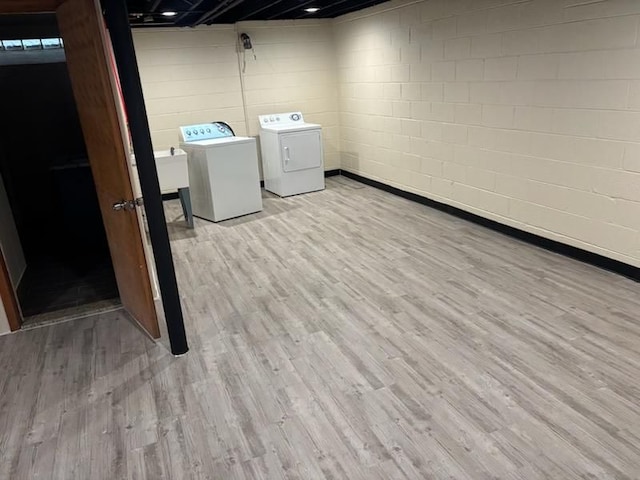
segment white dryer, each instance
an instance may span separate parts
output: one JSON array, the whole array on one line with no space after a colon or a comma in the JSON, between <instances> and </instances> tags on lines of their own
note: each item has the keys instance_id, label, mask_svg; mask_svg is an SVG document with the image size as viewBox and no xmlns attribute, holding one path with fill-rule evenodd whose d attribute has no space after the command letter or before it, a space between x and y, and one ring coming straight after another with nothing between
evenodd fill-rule
<instances>
[{"instance_id":1,"label":"white dryer","mask_svg":"<svg viewBox=\"0 0 640 480\"><path fill-rule=\"evenodd\" d=\"M256 140L252 137L235 137L230 127L221 121L216 123L192 125L180 128L182 139L180 146L187 154L189 182L193 215L215 222L262 211L262 200L259 175Z\"/></svg>"},{"instance_id":2,"label":"white dryer","mask_svg":"<svg viewBox=\"0 0 640 480\"><path fill-rule=\"evenodd\" d=\"M306 123L301 112L285 113L259 116L260 129L260 138L265 189L282 197L325 189L322 134L321 126L317 124Z\"/></svg>"}]
</instances>

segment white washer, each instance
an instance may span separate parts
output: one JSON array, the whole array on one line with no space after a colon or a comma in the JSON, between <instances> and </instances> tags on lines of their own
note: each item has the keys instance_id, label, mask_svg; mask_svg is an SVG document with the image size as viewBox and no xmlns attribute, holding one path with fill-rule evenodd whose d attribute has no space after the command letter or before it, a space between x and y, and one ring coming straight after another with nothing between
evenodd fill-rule
<instances>
[{"instance_id":1,"label":"white washer","mask_svg":"<svg viewBox=\"0 0 640 480\"><path fill-rule=\"evenodd\" d=\"M193 212L195 216L216 222L261 211L262 205L256 142L256 138L246 137L236 137L228 126L222 123L213 123L181 127L182 140L180 147L187 152L190 193Z\"/></svg>"},{"instance_id":2,"label":"white washer","mask_svg":"<svg viewBox=\"0 0 640 480\"><path fill-rule=\"evenodd\" d=\"M291 112L285 113L259 116L260 129L260 138L265 189L282 197L325 189L323 157L322 129L320 125L316 124L306 123L301 112Z\"/></svg>"}]
</instances>

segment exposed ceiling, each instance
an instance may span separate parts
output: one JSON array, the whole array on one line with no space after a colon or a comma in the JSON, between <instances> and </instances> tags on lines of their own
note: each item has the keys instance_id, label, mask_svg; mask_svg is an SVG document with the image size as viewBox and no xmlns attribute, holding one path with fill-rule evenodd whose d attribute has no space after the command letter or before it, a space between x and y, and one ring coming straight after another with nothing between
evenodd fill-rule
<instances>
[{"instance_id":1,"label":"exposed ceiling","mask_svg":"<svg viewBox=\"0 0 640 480\"><path fill-rule=\"evenodd\" d=\"M274 0L270 1L256 0L127 0L130 16L131 27L195 26L205 24L235 23L239 21L249 20L301 19L310 18L331 18L382 3L387 0ZM59 36L55 14L26 14L24 15L0 15L0 40L5 39L43 38ZM304 10L313 7L319 9L315 12L308 12ZM175 12L174 16L165 16L165 12ZM102 0L104 6L109 0Z\"/></svg>"},{"instance_id":2,"label":"exposed ceiling","mask_svg":"<svg viewBox=\"0 0 640 480\"><path fill-rule=\"evenodd\" d=\"M135 27L174 26L194 26L205 24L233 23L245 20L265 20L319 18L331 18L381 3L386 0L274 0L270 1L258 0L128 0L131 26ZM306 11L314 8L318 11ZM166 15L170 13L176 14L171 16Z\"/></svg>"}]
</instances>

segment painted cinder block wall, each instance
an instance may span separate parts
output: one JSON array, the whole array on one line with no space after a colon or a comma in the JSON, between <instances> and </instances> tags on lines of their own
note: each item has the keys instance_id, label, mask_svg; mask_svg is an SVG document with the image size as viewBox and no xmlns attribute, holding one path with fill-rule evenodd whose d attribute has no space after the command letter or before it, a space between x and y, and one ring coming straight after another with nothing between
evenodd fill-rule
<instances>
[{"instance_id":1,"label":"painted cinder block wall","mask_svg":"<svg viewBox=\"0 0 640 480\"><path fill-rule=\"evenodd\" d=\"M289 21L240 22L236 26L238 33L247 33L252 39L255 55L250 51L240 55L240 69L242 76L249 135L255 136L259 135L258 115L271 113L301 110L307 122L322 124L323 130L325 170L340 168L339 147L339 122L337 77L332 22L328 20L299 20Z\"/></svg>"},{"instance_id":2,"label":"painted cinder block wall","mask_svg":"<svg viewBox=\"0 0 640 480\"><path fill-rule=\"evenodd\" d=\"M640 44L638 38L640 2L625 0L591 1L579 0L431 0L419 2L393 1L334 20L339 87L342 168L515 227L640 267Z\"/></svg>"},{"instance_id":3,"label":"painted cinder block wall","mask_svg":"<svg viewBox=\"0 0 640 480\"><path fill-rule=\"evenodd\" d=\"M134 39L154 148L160 150L179 145L178 129L181 125L218 120L229 122L237 135L257 136L259 132L258 115L302 109L307 121L323 124L325 169L339 168L338 97L332 22L328 20L295 21L242 22L235 25L205 26L195 28L133 29ZM238 35L243 32L250 35L255 50L245 52L238 48Z\"/></svg>"},{"instance_id":4,"label":"painted cinder block wall","mask_svg":"<svg viewBox=\"0 0 640 480\"><path fill-rule=\"evenodd\" d=\"M179 126L221 120L228 122L239 136L246 134L236 47L237 37L234 26L221 26L194 28L132 29L154 149L161 150L179 146Z\"/></svg>"}]
</instances>

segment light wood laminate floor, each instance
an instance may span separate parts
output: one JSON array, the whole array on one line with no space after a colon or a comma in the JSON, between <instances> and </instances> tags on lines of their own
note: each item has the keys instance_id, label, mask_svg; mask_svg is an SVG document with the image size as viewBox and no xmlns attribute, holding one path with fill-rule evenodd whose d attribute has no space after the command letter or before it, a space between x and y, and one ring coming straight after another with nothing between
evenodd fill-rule
<instances>
[{"instance_id":1,"label":"light wood laminate floor","mask_svg":"<svg viewBox=\"0 0 640 480\"><path fill-rule=\"evenodd\" d=\"M118 312L0 337L0 479L366 479L640 479L640 295L638 284L602 270L533 247L431 209L339 177L328 180L326 191L285 199L265 196L265 212L216 225L199 220L193 232L181 226L178 202L166 204L191 348L189 355L174 359L164 343L152 344Z\"/></svg>"}]
</instances>

